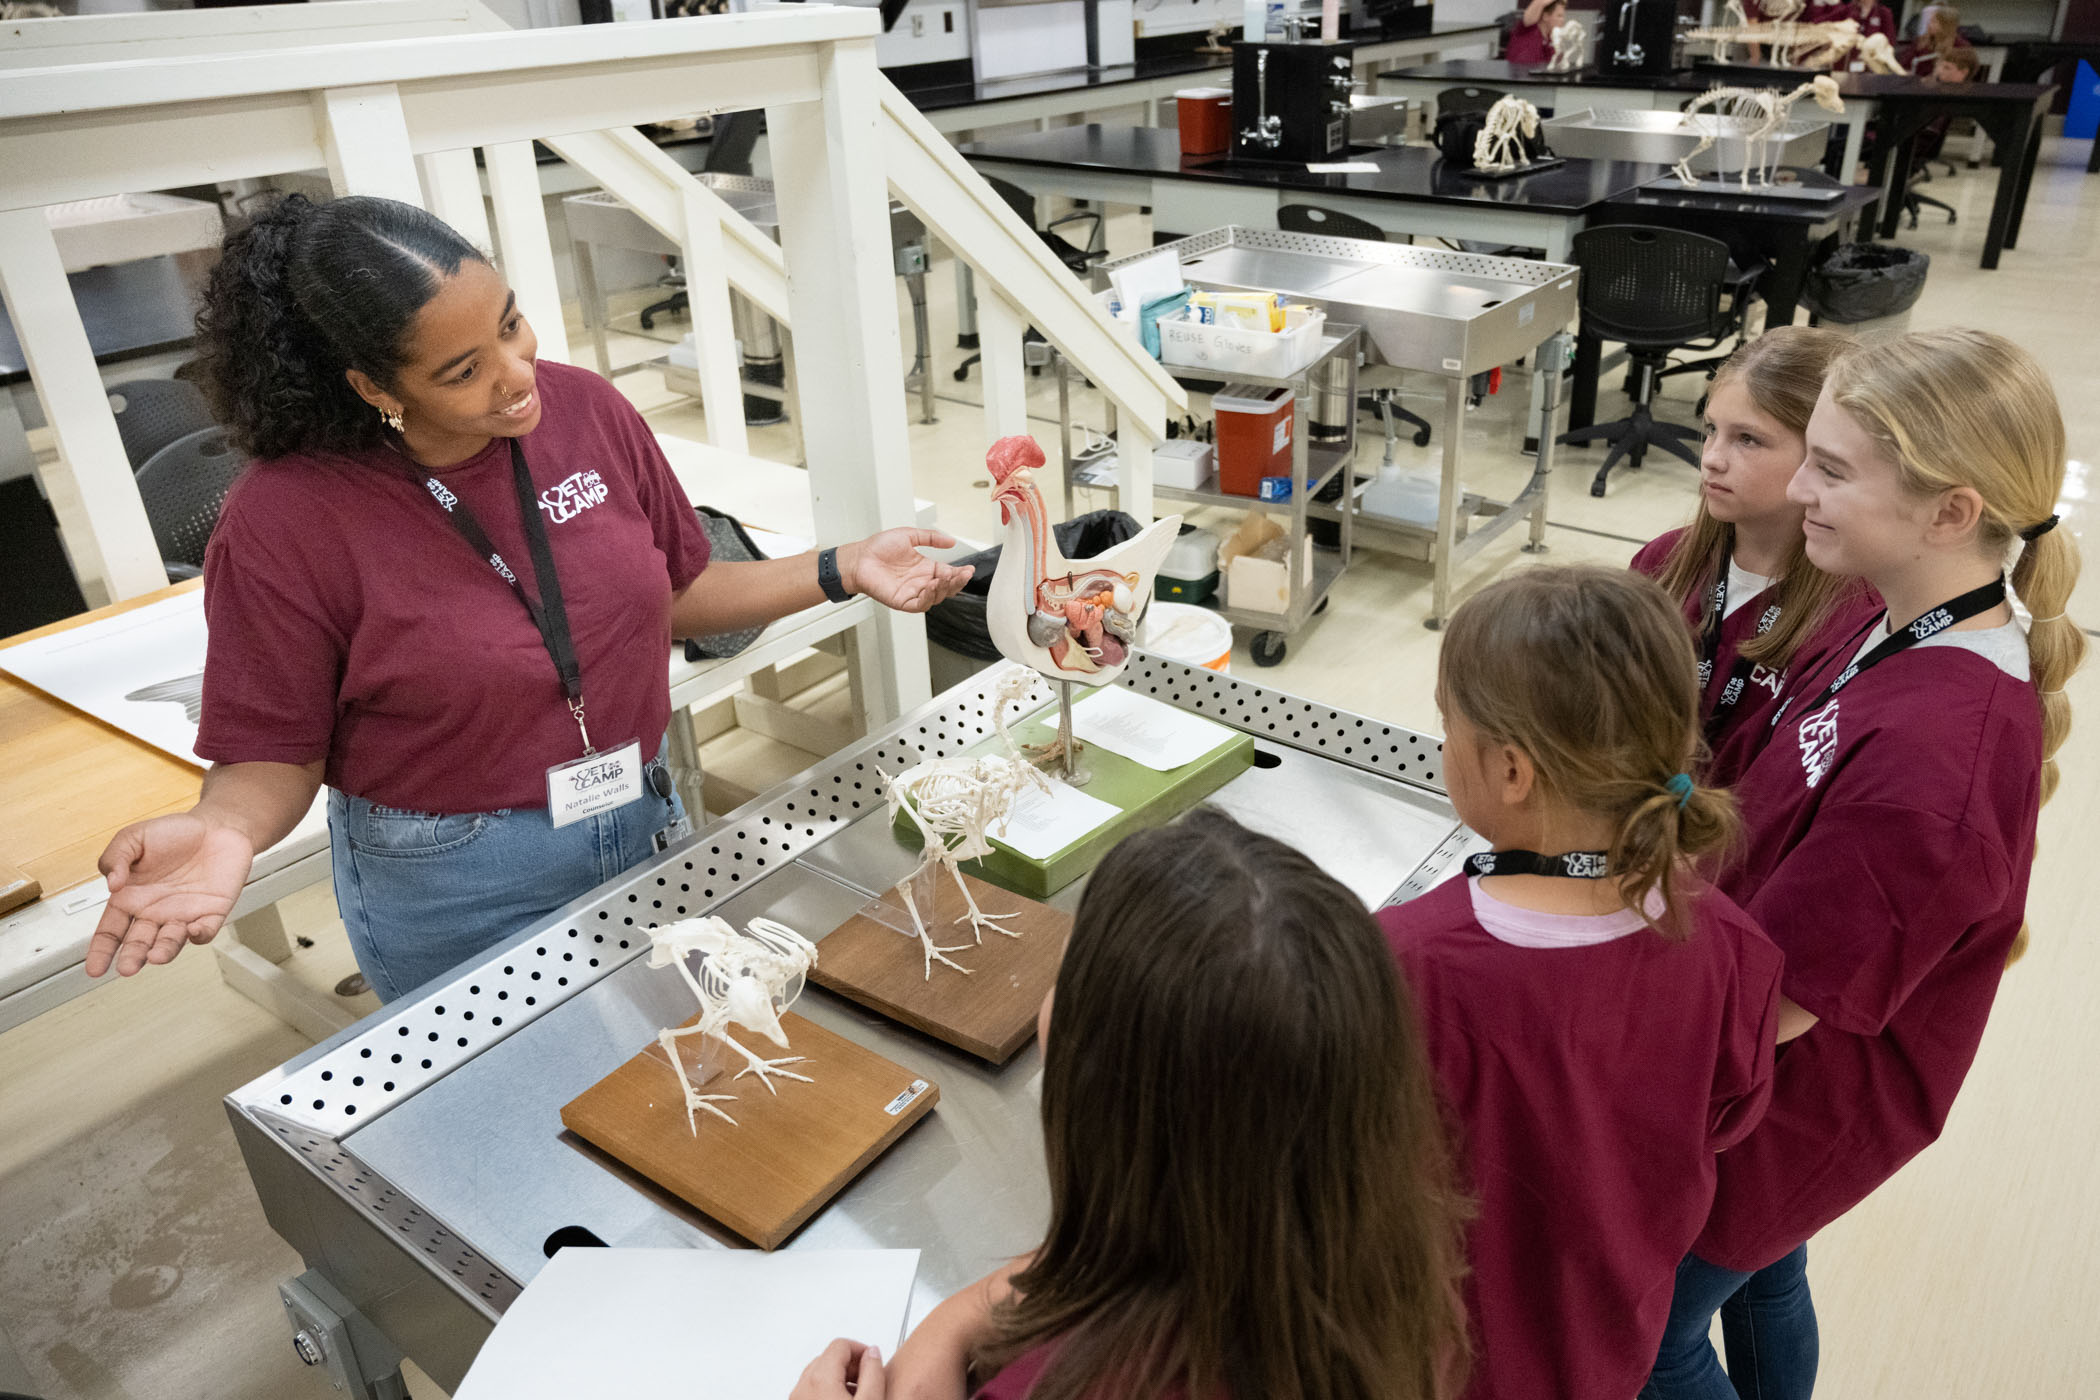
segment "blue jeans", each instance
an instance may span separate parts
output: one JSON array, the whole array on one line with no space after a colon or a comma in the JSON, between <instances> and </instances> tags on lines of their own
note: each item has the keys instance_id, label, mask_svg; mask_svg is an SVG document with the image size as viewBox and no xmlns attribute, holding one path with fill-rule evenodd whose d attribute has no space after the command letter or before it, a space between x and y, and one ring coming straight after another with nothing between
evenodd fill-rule
<instances>
[{"instance_id":1,"label":"blue jeans","mask_svg":"<svg viewBox=\"0 0 2100 1400\"><path fill-rule=\"evenodd\" d=\"M1756 1274L1728 1270L1688 1254L1678 1268L1671 1314L1651 1377L1641 1392L1641 1400L1810 1400L1819 1356L1819 1337L1806 1270L1806 1244ZM1728 1365L1725 1375L1709 1341L1710 1323L1719 1310Z\"/></svg>"},{"instance_id":2,"label":"blue jeans","mask_svg":"<svg viewBox=\"0 0 2100 1400\"><path fill-rule=\"evenodd\" d=\"M675 791L667 802L645 783L643 794L623 807L555 829L543 808L442 815L390 808L330 790L329 817L334 885L338 906L360 969L384 1003L453 969L654 854L656 835L684 812ZM646 768L665 769L661 753Z\"/></svg>"}]
</instances>

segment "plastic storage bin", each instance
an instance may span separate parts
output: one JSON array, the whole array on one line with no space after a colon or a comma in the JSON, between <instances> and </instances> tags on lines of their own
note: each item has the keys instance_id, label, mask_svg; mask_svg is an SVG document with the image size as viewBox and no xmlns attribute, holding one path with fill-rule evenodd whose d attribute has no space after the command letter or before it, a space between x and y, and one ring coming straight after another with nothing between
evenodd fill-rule
<instances>
[{"instance_id":1,"label":"plastic storage bin","mask_svg":"<svg viewBox=\"0 0 2100 1400\"><path fill-rule=\"evenodd\" d=\"M1165 364L1210 371L1217 375L1256 375L1268 378L1287 378L1301 371L1321 350L1326 317L1323 311L1308 310L1295 328L1269 333L1181 321L1162 321L1159 326L1161 342L1160 360Z\"/></svg>"},{"instance_id":2,"label":"plastic storage bin","mask_svg":"<svg viewBox=\"0 0 2100 1400\"><path fill-rule=\"evenodd\" d=\"M1292 474L1295 391L1288 388L1228 383L1213 396L1212 407L1216 422L1216 455L1219 489L1228 494L1256 498L1262 477Z\"/></svg>"}]
</instances>

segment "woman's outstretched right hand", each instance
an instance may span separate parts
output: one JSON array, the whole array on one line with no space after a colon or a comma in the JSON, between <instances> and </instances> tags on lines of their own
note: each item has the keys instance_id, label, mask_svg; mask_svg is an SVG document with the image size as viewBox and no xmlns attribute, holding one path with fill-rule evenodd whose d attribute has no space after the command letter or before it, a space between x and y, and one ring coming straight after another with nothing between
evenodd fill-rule
<instances>
[{"instance_id":1,"label":"woman's outstretched right hand","mask_svg":"<svg viewBox=\"0 0 2100 1400\"><path fill-rule=\"evenodd\" d=\"M99 978L114 963L119 976L132 976L148 963L163 964L172 960L187 943L206 943L219 932L246 883L256 851L250 837L238 828L209 821L193 813L156 817L126 827L113 838L98 862L111 894L87 951L86 973Z\"/></svg>"}]
</instances>

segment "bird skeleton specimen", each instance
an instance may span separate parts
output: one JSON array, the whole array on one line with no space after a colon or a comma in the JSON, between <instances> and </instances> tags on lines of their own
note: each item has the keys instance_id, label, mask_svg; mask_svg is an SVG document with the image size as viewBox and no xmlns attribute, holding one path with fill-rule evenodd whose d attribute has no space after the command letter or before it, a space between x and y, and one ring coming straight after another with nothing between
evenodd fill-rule
<instances>
[{"instance_id":1,"label":"bird skeleton specimen","mask_svg":"<svg viewBox=\"0 0 2100 1400\"><path fill-rule=\"evenodd\" d=\"M699 1004L700 1017L688 1027L663 1029L657 1037L680 1081L690 1127L697 1136L696 1111L706 1110L734 1126L736 1121L715 1104L735 1101L735 1095L699 1093L683 1066L677 1041L695 1034L731 1048L747 1063L735 1078L753 1073L777 1097L771 1076L810 1083L808 1076L781 1068L806 1060L800 1056L768 1060L755 1054L728 1035L732 1026L755 1032L783 1049L790 1048L779 1018L819 956L815 946L792 929L764 918L751 919L742 932L716 915L651 928L650 968L675 965ZM693 954L700 954L697 973L692 964Z\"/></svg>"},{"instance_id":2,"label":"bird skeleton specimen","mask_svg":"<svg viewBox=\"0 0 2100 1400\"><path fill-rule=\"evenodd\" d=\"M1589 48L1588 30L1577 20L1570 18L1552 30L1548 37L1554 55L1544 70L1550 72L1567 72L1579 70L1587 60Z\"/></svg>"},{"instance_id":3,"label":"bird skeleton specimen","mask_svg":"<svg viewBox=\"0 0 2100 1400\"><path fill-rule=\"evenodd\" d=\"M1530 142L1536 138L1539 130L1539 113L1534 105L1519 97L1505 96L1489 109L1485 123L1475 140L1474 161L1476 169L1489 173L1507 172L1529 162Z\"/></svg>"},{"instance_id":4,"label":"bird skeleton specimen","mask_svg":"<svg viewBox=\"0 0 2100 1400\"><path fill-rule=\"evenodd\" d=\"M1684 110L1681 125L1701 130L1701 141L1672 168L1674 176L1689 185L1699 181L1691 162L1713 146L1727 124L1729 134L1743 141L1744 157L1741 187L1751 188L1753 166L1757 171L1757 184L1772 184L1772 139L1783 129L1793 103L1808 95L1824 110L1842 114L1844 108L1835 79L1821 74L1784 95L1773 89L1716 86L1692 101Z\"/></svg>"},{"instance_id":5,"label":"bird skeleton specimen","mask_svg":"<svg viewBox=\"0 0 2100 1400\"><path fill-rule=\"evenodd\" d=\"M1031 473L1046 462L1042 448L1027 434L999 438L986 457L1006 538L987 593L987 630L1001 655L1061 683L1059 736L1038 758L1058 760L1058 775L1075 784L1085 781L1076 767L1077 745L1070 732L1071 683L1099 686L1114 680L1126 664L1159 569L1179 530L1178 514L1154 522L1138 535L1085 560L1065 560L1051 535L1047 509Z\"/></svg>"},{"instance_id":6,"label":"bird skeleton specimen","mask_svg":"<svg viewBox=\"0 0 2100 1400\"><path fill-rule=\"evenodd\" d=\"M954 921L970 923L976 945L987 927L1012 938L1022 936L998 922L1014 914L987 915L978 907L958 864L991 853L990 828L1005 823L1020 796L1031 789L1050 793L1050 781L1021 753L1007 731L1004 717L1007 706L1020 700L1034 683L1035 672L1015 666L1001 678L992 698L994 725L1006 753L929 759L885 779L890 814L905 813L922 834L922 857L917 867L895 887L911 918L924 952L926 979L937 961L966 974L970 972L946 955L972 945L937 945L926 924L934 909L921 912L913 889L919 878L937 866L947 871L962 894L967 912Z\"/></svg>"}]
</instances>

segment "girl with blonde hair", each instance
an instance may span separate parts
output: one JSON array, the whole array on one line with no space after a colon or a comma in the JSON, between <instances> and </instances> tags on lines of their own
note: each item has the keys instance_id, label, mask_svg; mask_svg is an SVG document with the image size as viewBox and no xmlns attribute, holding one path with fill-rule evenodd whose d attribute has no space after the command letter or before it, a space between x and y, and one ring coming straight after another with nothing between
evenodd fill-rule
<instances>
[{"instance_id":1,"label":"girl with blonde hair","mask_svg":"<svg viewBox=\"0 0 2100 1400\"><path fill-rule=\"evenodd\" d=\"M1418 899L1380 912L1389 942L1419 1000L1430 1055L1479 1212L1470 1234L1468 1296L1478 1361L1469 1400L1623 1400L1639 1387L1663 1332L1677 1265L1705 1222L1715 1189L1716 1155L1752 1128L1768 1095L1779 1004L1780 955L1739 908L1692 873L1691 862L1726 851L1737 829L1729 795L1694 783L1689 771L1701 741L1690 637L1670 599L1653 583L1624 571L1591 567L1530 569L1489 586L1452 615L1437 677L1446 787L1460 818L1492 848L1468 860L1467 871Z\"/></svg>"},{"instance_id":2,"label":"girl with blonde hair","mask_svg":"<svg viewBox=\"0 0 2100 1400\"><path fill-rule=\"evenodd\" d=\"M1808 559L1827 573L1866 579L1886 601L1886 611L1814 667L1796 670L1774 720L1774 734L1736 788L1748 838L1719 879L1786 953L1779 1052L1769 1113L1723 1158L1712 1215L1679 1271L1669 1327L1644 1396L1656 1400L1795 1399L1812 1393L1818 1344L1803 1243L1870 1193L1937 1137L1976 1052L2003 969L2019 949L2038 808L2056 786L2054 754L2070 728L2064 685L2083 657L2085 637L2064 613L2079 571L2078 549L2054 514L2067 456L2062 418L2047 376L2033 356L2002 336L1949 328L1852 349L1832 365L1808 431L1808 455L1790 490L1804 510ZM1706 1336L1719 1309L1729 1361L1725 1377ZM2023 630L2011 605L2015 597L2033 618Z\"/></svg>"},{"instance_id":3,"label":"girl with blonde hair","mask_svg":"<svg viewBox=\"0 0 2100 1400\"><path fill-rule=\"evenodd\" d=\"M1731 785L1770 733L1769 721L1791 667L1809 665L1879 611L1880 602L1862 582L1824 573L1806 559L1802 507L1787 498L1788 483L1806 455L1804 434L1830 363L1851 344L1845 335L1817 328L1786 326L1769 330L1734 353L1717 374L1706 402L1699 503L1691 523L1652 540L1635 557L1630 567L1657 580L1683 608L1696 640L1702 689L1701 710L1711 755L1703 776L1715 786Z\"/></svg>"}]
</instances>

